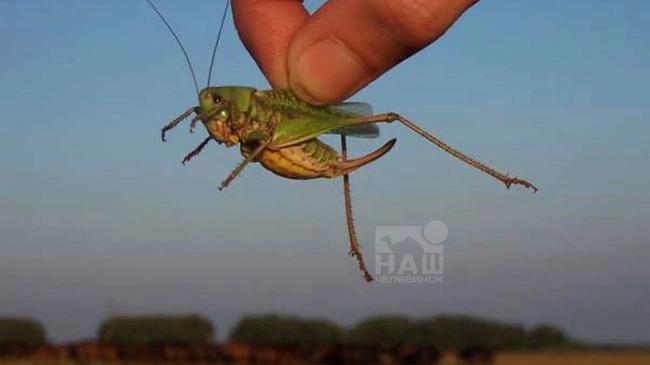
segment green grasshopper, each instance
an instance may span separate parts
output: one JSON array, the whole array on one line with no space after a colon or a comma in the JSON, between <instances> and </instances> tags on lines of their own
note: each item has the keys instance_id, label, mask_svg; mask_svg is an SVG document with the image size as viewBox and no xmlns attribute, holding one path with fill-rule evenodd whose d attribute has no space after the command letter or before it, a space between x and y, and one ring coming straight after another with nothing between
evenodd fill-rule
<instances>
[{"instance_id":1,"label":"green grasshopper","mask_svg":"<svg viewBox=\"0 0 650 365\"><path fill-rule=\"evenodd\" d=\"M375 151L355 159L347 159L346 136L374 138L379 136L378 123L391 123L397 121L451 155L501 181L508 188L516 184L538 191L536 187L528 181L501 173L451 147L397 113L372 114L368 103L346 103L335 106L314 106L300 99L291 90L259 90L244 86L210 86L210 78L215 55L228 8L226 4L213 52L207 87L199 91L192 64L180 40L170 25L151 1L147 1L174 37L187 62L198 97L198 106L191 107L162 128L161 137L165 142L165 134L194 113L190 126L191 133L198 122L202 122L209 136L182 160L183 166L197 155L212 140L229 147L239 145L244 159L226 178L217 189L221 190L227 187L249 163L258 162L266 169L279 176L291 179L343 178L343 192L350 249L349 254L356 259L360 271L366 281L374 280L366 268L356 235L352 215L349 174L381 157L394 147L396 140L392 139ZM339 134L341 141L341 154L317 138L324 134Z\"/></svg>"}]
</instances>

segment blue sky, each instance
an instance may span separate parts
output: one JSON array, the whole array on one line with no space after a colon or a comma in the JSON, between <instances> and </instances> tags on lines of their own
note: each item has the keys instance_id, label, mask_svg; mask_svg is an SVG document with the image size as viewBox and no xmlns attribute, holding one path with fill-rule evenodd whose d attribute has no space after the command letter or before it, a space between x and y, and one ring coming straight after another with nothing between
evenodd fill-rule
<instances>
[{"instance_id":1,"label":"blue sky","mask_svg":"<svg viewBox=\"0 0 650 365\"><path fill-rule=\"evenodd\" d=\"M214 145L184 168L178 161L202 139L201 133L189 135L184 127L174 131L165 145L159 141L159 127L195 102L191 81L176 45L144 1L93 2L70 0L64 3L35 0L0 2L0 174L0 315L27 315L45 322L51 339L60 341L92 336L100 320L110 313L175 312L197 311L211 317L223 331L244 312L277 311L328 317L349 324L371 313L396 312L424 315L448 312L475 314L532 325L543 322L559 325L578 338L595 341L650 342L649 269L650 175L647 170L650 105L650 4L646 1L482 1L438 42L402 64L354 97L371 103L377 111L399 111L458 148L504 171L531 179L542 189L536 196L521 189L505 190L503 186L438 151L397 125L383 127L380 140L351 140L351 155L366 153L394 135L398 146L387 156L352 176L357 227L367 255L371 257L376 225L422 225L434 219L444 221L450 230L445 246L444 284L432 286L385 286L364 284L348 256L340 181L293 181L281 179L253 165L227 190L219 194L215 188L240 159L238 151ZM194 1L191 7L164 0L158 4L180 34L198 70L200 80L204 80L222 1ZM268 85L238 40L229 17L217 57L214 84ZM313 10L320 2L306 1Z\"/></svg>"}]
</instances>

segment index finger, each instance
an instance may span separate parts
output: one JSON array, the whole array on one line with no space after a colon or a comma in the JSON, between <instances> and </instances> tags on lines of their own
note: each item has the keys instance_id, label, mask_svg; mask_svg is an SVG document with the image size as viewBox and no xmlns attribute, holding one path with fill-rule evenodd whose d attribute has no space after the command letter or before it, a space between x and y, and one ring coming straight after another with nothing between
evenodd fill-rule
<instances>
[{"instance_id":1,"label":"index finger","mask_svg":"<svg viewBox=\"0 0 650 365\"><path fill-rule=\"evenodd\" d=\"M272 86L276 88L287 88L289 84L286 60L290 42L293 36L309 19L309 14L302 4L302 0L232 0L233 11L235 24L240 38Z\"/></svg>"}]
</instances>

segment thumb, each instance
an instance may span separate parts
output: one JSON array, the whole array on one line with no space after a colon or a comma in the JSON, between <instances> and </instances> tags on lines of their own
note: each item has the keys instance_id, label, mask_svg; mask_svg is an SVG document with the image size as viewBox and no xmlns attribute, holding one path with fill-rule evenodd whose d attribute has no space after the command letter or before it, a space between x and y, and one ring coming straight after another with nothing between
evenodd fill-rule
<instances>
[{"instance_id":1,"label":"thumb","mask_svg":"<svg viewBox=\"0 0 650 365\"><path fill-rule=\"evenodd\" d=\"M290 87L303 99L316 104L334 103L344 100L395 65L440 37L461 15L461 14L479 0L330 0L314 14L308 23L295 34L289 49L287 61Z\"/></svg>"}]
</instances>

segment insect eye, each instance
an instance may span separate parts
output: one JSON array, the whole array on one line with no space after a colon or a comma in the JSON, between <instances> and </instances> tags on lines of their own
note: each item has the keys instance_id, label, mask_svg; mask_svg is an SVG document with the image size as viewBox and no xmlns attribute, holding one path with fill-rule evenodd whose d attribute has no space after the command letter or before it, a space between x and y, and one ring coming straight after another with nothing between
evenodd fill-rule
<instances>
[{"instance_id":1,"label":"insect eye","mask_svg":"<svg viewBox=\"0 0 650 365\"><path fill-rule=\"evenodd\" d=\"M212 95L213 100L216 104L217 103L221 102L222 98L218 95Z\"/></svg>"}]
</instances>

